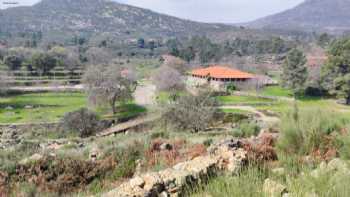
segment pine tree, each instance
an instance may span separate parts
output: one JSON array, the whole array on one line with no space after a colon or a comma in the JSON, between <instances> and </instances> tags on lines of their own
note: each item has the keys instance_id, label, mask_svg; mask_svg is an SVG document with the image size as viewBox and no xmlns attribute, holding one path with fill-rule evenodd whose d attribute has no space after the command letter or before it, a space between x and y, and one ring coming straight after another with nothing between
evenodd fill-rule
<instances>
[{"instance_id":1,"label":"pine tree","mask_svg":"<svg viewBox=\"0 0 350 197\"><path fill-rule=\"evenodd\" d=\"M283 73L282 77L283 79L283 84L284 86L293 90L294 96L299 93L304 89L304 86L308 77L308 71L306 65L307 60L303 52L297 49L292 49L287 55L285 61L283 65Z\"/></svg>"},{"instance_id":2,"label":"pine tree","mask_svg":"<svg viewBox=\"0 0 350 197\"><path fill-rule=\"evenodd\" d=\"M328 53L328 59L327 63L323 66L322 71L323 86L332 94L345 98L346 104L350 105L350 38L344 38L346 39L341 39L337 41L332 44Z\"/></svg>"}]
</instances>

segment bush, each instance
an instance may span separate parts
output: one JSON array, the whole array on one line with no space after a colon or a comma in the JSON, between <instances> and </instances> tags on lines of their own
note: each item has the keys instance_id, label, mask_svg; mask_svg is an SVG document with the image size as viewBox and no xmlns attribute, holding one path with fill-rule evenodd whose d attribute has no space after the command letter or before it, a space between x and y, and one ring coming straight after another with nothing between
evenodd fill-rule
<instances>
[{"instance_id":1,"label":"bush","mask_svg":"<svg viewBox=\"0 0 350 197\"><path fill-rule=\"evenodd\" d=\"M233 83L229 83L226 87L226 91L229 95L230 94L237 90L236 85Z\"/></svg>"},{"instance_id":2,"label":"bush","mask_svg":"<svg viewBox=\"0 0 350 197\"><path fill-rule=\"evenodd\" d=\"M201 93L196 96L188 95L180 97L175 103L172 103L167 106L163 115L165 121L171 124L175 129L182 130L188 130L194 132L198 132L205 129L209 127L212 122L217 118L216 115L218 115L217 105L217 101L213 98L211 94L205 93Z\"/></svg>"},{"instance_id":3,"label":"bush","mask_svg":"<svg viewBox=\"0 0 350 197\"><path fill-rule=\"evenodd\" d=\"M299 112L288 113L282 118L281 125L281 135L278 143L278 147L281 152L288 154L296 154L305 155L311 154L314 152L319 152L324 154L327 151L333 148L337 148L337 144L336 135L342 130L346 123L345 119L343 119L338 115L331 111L317 109L315 110L307 110Z\"/></svg>"},{"instance_id":4,"label":"bush","mask_svg":"<svg viewBox=\"0 0 350 197\"><path fill-rule=\"evenodd\" d=\"M109 178L113 180L117 180L121 178L131 178L134 174L136 170L137 164L137 160L142 159L143 153L145 149L144 145L140 143L135 141L133 144L124 149L119 150L116 152L112 153L114 158L118 159L118 163L116 168L110 174Z\"/></svg>"},{"instance_id":5,"label":"bush","mask_svg":"<svg viewBox=\"0 0 350 197\"><path fill-rule=\"evenodd\" d=\"M78 133L80 137L87 137L95 134L97 130L99 130L100 126L99 125L99 119L97 115L93 112L92 112L85 108L82 108L76 111L67 113L62 119L61 122L62 127L67 131L71 131L76 132Z\"/></svg>"},{"instance_id":6,"label":"bush","mask_svg":"<svg viewBox=\"0 0 350 197\"><path fill-rule=\"evenodd\" d=\"M254 136L258 135L260 129L258 125L252 122L246 121L242 121L236 129L235 127L232 131L232 136L236 137L240 137L242 138Z\"/></svg>"}]
</instances>

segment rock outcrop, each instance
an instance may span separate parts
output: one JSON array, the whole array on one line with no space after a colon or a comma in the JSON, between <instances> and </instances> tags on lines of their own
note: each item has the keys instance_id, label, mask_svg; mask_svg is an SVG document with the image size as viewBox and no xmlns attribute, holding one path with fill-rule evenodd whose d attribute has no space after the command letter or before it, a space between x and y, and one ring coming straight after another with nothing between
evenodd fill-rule
<instances>
[{"instance_id":1,"label":"rock outcrop","mask_svg":"<svg viewBox=\"0 0 350 197\"><path fill-rule=\"evenodd\" d=\"M101 196L104 197L142 197L165 196L181 196L184 192L186 186L194 185L203 183L207 181L209 177L215 176L222 173L236 174L247 162L247 152L242 147L242 143L238 140L231 139L229 140L225 140L209 148L207 155L197 157L191 160L180 163L170 168L157 172L148 173L137 176L127 182L123 183L117 188Z\"/></svg>"}]
</instances>

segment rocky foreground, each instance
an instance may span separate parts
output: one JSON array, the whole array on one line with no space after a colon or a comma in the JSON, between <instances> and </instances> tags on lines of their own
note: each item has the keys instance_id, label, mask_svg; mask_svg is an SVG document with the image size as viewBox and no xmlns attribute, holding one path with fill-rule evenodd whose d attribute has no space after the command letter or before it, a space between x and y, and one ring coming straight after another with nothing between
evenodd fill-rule
<instances>
[{"instance_id":1,"label":"rocky foreground","mask_svg":"<svg viewBox=\"0 0 350 197\"><path fill-rule=\"evenodd\" d=\"M243 148L242 143L238 140L231 139L229 140L225 140L209 148L208 155L196 157L192 160L180 163L172 167L159 172L148 173L137 176L122 184L117 188L101 196L104 197L145 197L160 196L164 197L173 196L182 196L186 190L186 187L192 185L200 184L207 181L209 177L215 176L223 173L236 174L248 162L247 153Z\"/></svg>"}]
</instances>

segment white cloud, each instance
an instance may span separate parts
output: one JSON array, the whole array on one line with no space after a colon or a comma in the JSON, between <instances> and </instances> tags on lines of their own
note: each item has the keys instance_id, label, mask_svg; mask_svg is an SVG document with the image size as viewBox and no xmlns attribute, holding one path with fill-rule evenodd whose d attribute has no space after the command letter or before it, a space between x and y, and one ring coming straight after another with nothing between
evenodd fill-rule
<instances>
[{"instance_id":1,"label":"white cloud","mask_svg":"<svg viewBox=\"0 0 350 197\"><path fill-rule=\"evenodd\" d=\"M193 20L208 22L216 22L233 23L244 22L275 13L292 7L302 2L304 0L114 0L120 2L153 10L158 12ZM0 8L6 8L2 3L5 2L17 2L21 5L31 5L40 1L41 0L0 0Z\"/></svg>"}]
</instances>

